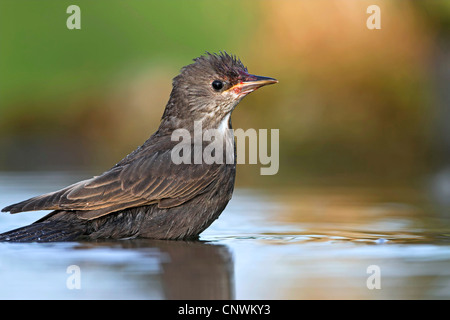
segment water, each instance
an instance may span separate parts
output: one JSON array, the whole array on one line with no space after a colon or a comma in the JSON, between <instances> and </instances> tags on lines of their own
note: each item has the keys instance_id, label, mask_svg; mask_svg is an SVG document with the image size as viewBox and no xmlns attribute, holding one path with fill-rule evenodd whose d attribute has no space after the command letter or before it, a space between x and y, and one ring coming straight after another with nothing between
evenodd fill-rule
<instances>
[{"instance_id":1,"label":"water","mask_svg":"<svg viewBox=\"0 0 450 320\"><path fill-rule=\"evenodd\" d=\"M237 189L230 204L218 220L195 242L141 240L24 244L0 243L0 299L244 299L450 299L450 211L432 202L424 191L411 188L341 188L331 187L309 188L304 187L288 190L261 190ZM0 207L42 193L52 191L87 177L78 173L1 173L0 178ZM0 217L0 232L28 224L42 216L47 212L31 212L12 215L2 213Z\"/></svg>"}]
</instances>

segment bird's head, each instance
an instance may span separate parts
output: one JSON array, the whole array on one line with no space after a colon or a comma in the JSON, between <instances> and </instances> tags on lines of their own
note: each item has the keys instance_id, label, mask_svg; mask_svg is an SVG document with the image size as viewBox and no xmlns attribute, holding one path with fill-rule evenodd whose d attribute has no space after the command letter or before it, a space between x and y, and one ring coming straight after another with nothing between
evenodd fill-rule
<instances>
[{"instance_id":1,"label":"bird's head","mask_svg":"<svg viewBox=\"0 0 450 320\"><path fill-rule=\"evenodd\" d=\"M277 83L276 79L249 74L246 68L238 58L225 52L217 54L208 53L195 59L193 64L188 65L182 68L180 74L173 79L173 87L170 98L163 116L163 120L168 120L177 127L185 127L184 121L190 121L201 120L209 124L208 127L213 127L227 118L239 102L247 95L257 89L265 85Z\"/></svg>"}]
</instances>

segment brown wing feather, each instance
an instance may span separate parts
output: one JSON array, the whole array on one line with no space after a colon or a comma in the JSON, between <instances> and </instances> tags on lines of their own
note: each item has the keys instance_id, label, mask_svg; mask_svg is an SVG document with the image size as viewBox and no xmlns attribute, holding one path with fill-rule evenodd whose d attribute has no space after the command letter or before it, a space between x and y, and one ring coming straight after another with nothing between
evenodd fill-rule
<instances>
[{"instance_id":1,"label":"brown wing feather","mask_svg":"<svg viewBox=\"0 0 450 320\"><path fill-rule=\"evenodd\" d=\"M13 213L36 210L67 210L76 211L82 219L94 219L112 212L128 208L156 203L162 208L177 206L193 198L209 185L216 177L220 166L214 165L200 164L196 165L174 164L171 160L171 149L154 151L142 149L142 154L136 154L136 159L129 159L101 175L72 185L58 191L33 198L5 208L1 211L9 211Z\"/></svg>"}]
</instances>

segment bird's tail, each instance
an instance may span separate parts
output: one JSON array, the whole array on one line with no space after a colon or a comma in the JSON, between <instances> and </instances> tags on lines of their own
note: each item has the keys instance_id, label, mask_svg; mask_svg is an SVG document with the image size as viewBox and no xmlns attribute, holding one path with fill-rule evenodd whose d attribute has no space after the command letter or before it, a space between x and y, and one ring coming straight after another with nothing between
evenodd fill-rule
<instances>
[{"instance_id":1,"label":"bird's tail","mask_svg":"<svg viewBox=\"0 0 450 320\"><path fill-rule=\"evenodd\" d=\"M72 241L77 239L84 234L84 229L75 227L67 222L59 221L45 221L43 222L38 222L0 234L0 242L10 241L11 242L43 242L66 241Z\"/></svg>"}]
</instances>

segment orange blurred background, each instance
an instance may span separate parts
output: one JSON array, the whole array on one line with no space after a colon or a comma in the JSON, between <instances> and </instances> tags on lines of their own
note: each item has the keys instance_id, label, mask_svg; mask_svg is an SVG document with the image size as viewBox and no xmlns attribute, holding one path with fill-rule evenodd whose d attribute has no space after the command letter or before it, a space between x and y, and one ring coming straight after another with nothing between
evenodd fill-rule
<instances>
[{"instance_id":1,"label":"orange blurred background","mask_svg":"<svg viewBox=\"0 0 450 320\"><path fill-rule=\"evenodd\" d=\"M145 141L156 130L171 89L171 80L183 66L206 51L213 52L224 50L240 57L251 73L278 78L279 84L261 90L245 99L233 113L233 128L280 129L280 170L276 176L259 176L260 165L240 165L237 183L242 185L340 181L345 183L366 182L408 183L422 179L448 165L450 154L449 40L450 3L446 2L324 0L308 1L232 1L221 3L205 1L135 2L113 1L78 1L81 11L81 30L67 30L65 22L70 1L3 1L0 5L0 69L0 170L91 170L97 173L108 168ZM369 30L366 25L368 5L379 5L381 12L381 30Z\"/></svg>"}]
</instances>

